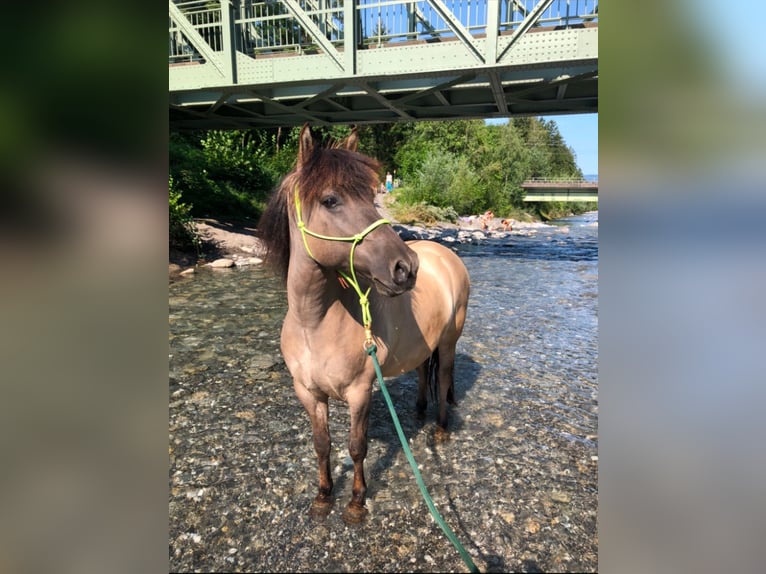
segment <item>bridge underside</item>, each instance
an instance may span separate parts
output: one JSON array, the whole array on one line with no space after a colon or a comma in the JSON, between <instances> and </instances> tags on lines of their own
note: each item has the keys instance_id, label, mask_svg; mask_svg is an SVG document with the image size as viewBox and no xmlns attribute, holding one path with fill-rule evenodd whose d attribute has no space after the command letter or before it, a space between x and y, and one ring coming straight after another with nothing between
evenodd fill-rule
<instances>
[{"instance_id":1,"label":"bridge underside","mask_svg":"<svg viewBox=\"0 0 766 574\"><path fill-rule=\"evenodd\" d=\"M524 202L551 202L555 201L572 202L598 202L598 194L596 190L574 189L551 189L547 190L526 190Z\"/></svg>"},{"instance_id":2,"label":"bridge underside","mask_svg":"<svg viewBox=\"0 0 766 574\"><path fill-rule=\"evenodd\" d=\"M211 25L195 25L191 15L170 2L171 40L169 121L171 129L261 128L300 125L307 122L317 125L504 117L598 112L598 28L592 20L556 25L562 16L553 14L548 26L539 19L551 10L551 2L528 2L529 8L518 16L519 20L502 25L506 13L486 13L480 30L470 30L448 11L444 0L431 0L422 6L433 7L436 15L408 14L419 22L431 21L427 32L369 42L361 27L352 33L324 28L321 34L317 22L354 22L363 18L362 6L347 2L336 10L347 10L345 17L332 19L302 9L296 1L283 1L284 17L301 24L295 26L312 44L297 43L292 51L248 48L253 28L267 17L244 19L242 11L222 14L215 22L216 32L224 40L211 49ZM178 45L190 54L186 62L179 55ZM415 5L396 1L397 6Z\"/></svg>"},{"instance_id":3,"label":"bridge underside","mask_svg":"<svg viewBox=\"0 0 766 574\"><path fill-rule=\"evenodd\" d=\"M528 202L573 201L598 202L598 182L582 180L553 180L535 179L524 182L522 185L525 195L524 201Z\"/></svg>"},{"instance_id":4,"label":"bridge underside","mask_svg":"<svg viewBox=\"0 0 766 574\"><path fill-rule=\"evenodd\" d=\"M261 84L239 85L196 91L171 93L170 126L174 129L256 128L300 125L307 122L319 125L342 123L370 123L403 121L484 118L505 118L513 116L598 113L598 78L596 61L586 62L580 61L541 67L522 66L456 70L437 73L422 73L285 82L278 84Z\"/></svg>"}]
</instances>

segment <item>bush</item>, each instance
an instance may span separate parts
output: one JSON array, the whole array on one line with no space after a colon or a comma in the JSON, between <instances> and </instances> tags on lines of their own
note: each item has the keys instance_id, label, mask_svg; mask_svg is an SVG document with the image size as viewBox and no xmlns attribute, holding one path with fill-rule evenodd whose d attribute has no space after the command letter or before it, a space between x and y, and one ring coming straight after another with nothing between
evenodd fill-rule
<instances>
[{"instance_id":1,"label":"bush","mask_svg":"<svg viewBox=\"0 0 766 574\"><path fill-rule=\"evenodd\" d=\"M444 205L450 205L459 213L465 214L480 213L496 205L490 199L487 187L483 185L478 176L465 157L459 157L455 163L451 176L451 180L444 196Z\"/></svg>"},{"instance_id":2,"label":"bush","mask_svg":"<svg viewBox=\"0 0 766 574\"><path fill-rule=\"evenodd\" d=\"M401 190L399 197L400 201L411 206L424 217L429 217L418 204L427 204L443 209L449 209L453 213L469 214L482 212L491 206L487 190L467 159L448 152L439 150L431 154L416 173L411 183Z\"/></svg>"},{"instance_id":3,"label":"bush","mask_svg":"<svg viewBox=\"0 0 766 574\"><path fill-rule=\"evenodd\" d=\"M412 205L426 203L436 206L445 206L445 193L449 189L458 161L455 156L447 152L438 150L427 157L421 166L416 172L410 184L401 190L399 197L401 202Z\"/></svg>"},{"instance_id":4,"label":"bush","mask_svg":"<svg viewBox=\"0 0 766 574\"><path fill-rule=\"evenodd\" d=\"M389 204L389 208L396 220L405 225L422 225L427 226L436 224L440 222L447 221L454 223L458 220L458 213L451 207L442 208L422 202L411 204L398 202Z\"/></svg>"},{"instance_id":5,"label":"bush","mask_svg":"<svg viewBox=\"0 0 766 574\"><path fill-rule=\"evenodd\" d=\"M201 241L196 231L191 214L191 206L186 204L182 200L182 194L180 190L176 190L172 176L169 179L169 239L170 247L184 250L193 249L199 251Z\"/></svg>"},{"instance_id":6,"label":"bush","mask_svg":"<svg viewBox=\"0 0 766 574\"><path fill-rule=\"evenodd\" d=\"M259 148L260 143L241 132L208 131L202 138L193 134L189 136L172 134L170 144L170 171L179 189L183 189L184 197L190 205L190 213L196 217L223 217L239 219L256 219L260 216L275 180L273 176L263 165L265 152Z\"/></svg>"}]
</instances>

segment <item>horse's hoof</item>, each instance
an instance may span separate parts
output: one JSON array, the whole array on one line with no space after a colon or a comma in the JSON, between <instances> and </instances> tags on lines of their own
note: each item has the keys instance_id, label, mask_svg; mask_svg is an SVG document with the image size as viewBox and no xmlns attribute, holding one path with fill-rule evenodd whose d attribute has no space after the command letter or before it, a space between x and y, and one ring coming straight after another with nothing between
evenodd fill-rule
<instances>
[{"instance_id":1,"label":"horse's hoof","mask_svg":"<svg viewBox=\"0 0 766 574\"><path fill-rule=\"evenodd\" d=\"M309 512L309 517L316 519L323 519L327 517L332 509L333 503L332 499L326 499L322 500L316 499L312 503Z\"/></svg>"},{"instance_id":2,"label":"horse's hoof","mask_svg":"<svg viewBox=\"0 0 766 574\"><path fill-rule=\"evenodd\" d=\"M437 425L434 433L434 437L435 441L440 442L447 442L450 438L450 433L444 427Z\"/></svg>"},{"instance_id":3,"label":"horse's hoof","mask_svg":"<svg viewBox=\"0 0 766 574\"><path fill-rule=\"evenodd\" d=\"M358 524L362 523L368 514L368 510L364 507L350 502L342 516L344 522L347 524Z\"/></svg>"}]
</instances>

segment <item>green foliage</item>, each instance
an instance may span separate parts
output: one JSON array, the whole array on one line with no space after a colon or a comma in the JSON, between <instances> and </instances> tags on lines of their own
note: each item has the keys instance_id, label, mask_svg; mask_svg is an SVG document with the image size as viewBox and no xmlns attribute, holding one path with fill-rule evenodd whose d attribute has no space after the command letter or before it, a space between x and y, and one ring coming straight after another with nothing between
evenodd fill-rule
<instances>
[{"instance_id":1,"label":"green foliage","mask_svg":"<svg viewBox=\"0 0 766 574\"><path fill-rule=\"evenodd\" d=\"M440 222L448 221L453 223L457 222L458 216L457 212L451 207L439 207L422 202L413 204L409 204L402 202L395 202L389 206L394 217L403 224L408 225L422 225L426 226L433 225Z\"/></svg>"},{"instance_id":2,"label":"green foliage","mask_svg":"<svg viewBox=\"0 0 766 574\"><path fill-rule=\"evenodd\" d=\"M411 205L425 203L442 208L450 208L460 213L469 213L479 210L483 211L488 204L489 193L487 188L480 179L466 157L456 155L447 151L437 150L427 157L408 185L402 189L398 195L403 203Z\"/></svg>"},{"instance_id":3,"label":"green foliage","mask_svg":"<svg viewBox=\"0 0 766 574\"><path fill-rule=\"evenodd\" d=\"M385 171L395 172L401 171L400 166L395 159L396 153L410 138L417 124L409 122L399 122L390 124L372 124L360 126L358 131L360 142L359 151L377 159L383 166Z\"/></svg>"},{"instance_id":4,"label":"green foliage","mask_svg":"<svg viewBox=\"0 0 766 574\"><path fill-rule=\"evenodd\" d=\"M598 202L541 202L535 204L537 216L544 221L562 218L575 214L598 209Z\"/></svg>"},{"instance_id":5,"label":"green foliage","mask_svg":"<svg viewBox=\"0 0 766 574\"><path fill-rule=\"evenodd\" d=\"M437 206L444 206L446 202L446 193L452 179L452 171L458 162L457 158L447 151L436 150L429 156L425 156L420 165L419 169L412 174L406 187L401 190L399 197L404 203L412 205L420 203L426 203Z\"/></svg>"},{"instance_id":6,"label":"green foliage","mask_svg":"<svg viewBox=\"0 0 766 574\"><path fill-rule=\"evenodd\" d=\"M359 127L360 151L380 161L384 172L393 172L403 185L394 192L398 202L390 207L399 221L427 224L443 221L456 221L458 214L478 214L490 209L500 216L523 220L533 217L548 219L597 208L597 204L573 203L525 203L521 183L532 177L582 177L571 149L567 147L555 123L531 117L519 117L501 125L486 125L480 120L428 122L406 122L364 125ZM206 131L170 135L170 173L171 241L182 241L192 216L255 220L259 217L273 188L294 167L301 127L256 130ZM314 134L326 141L343 139L350 131L350 126L313 127Z\"/></svg>"},{"instance_id":7,"label":"green foliage","mask_svg":"<svg viewBox=\"0 0 766 574\"><path fill-rule=\"evenodd\" d=\"M414 124L393 157L404 182L401 200L409 204L424 202L441 207L449 205L462 214L480 213L488 209L503 215L532 212L541 217L554 212L581 212L582 205L567 203L561 208L543 204L529 205L524 202L523 181L535 177L582 177L571 149L566 146L555 123L530 117L515 118L504 125L486 125L480 121L419 122Z\"/></svg>"},{"instance_id":8,"label":"green foliage","mask_svg":"<svg viewBox=\"0 0 766 574\"><path fill-rule=\"evenodd\" d=\"M191 212L194 217L224 217L240 219L256 219L262 211L269 193L275 182L274 175L265 162L262 138L249 132L235 131L226 132L213 130L202 134L193 134L186 136L175 134L171 135L169 151L170 157L170 173L184 192L184 196L192 205Z\"/></svg>"},{"instance_id":9,"label":"green foliage","mask_svg":"<svg viewBox=\"0 0 766 574\"><path fill-rule=\"evenodd\" d=\"M196 231L191 214L191 206L183 202L182 194L180 190L176 189L172 175L169 179L169 241L171 247L185 250L192 248L198 251L201 241Z\"/></svg>"}]
</instances>

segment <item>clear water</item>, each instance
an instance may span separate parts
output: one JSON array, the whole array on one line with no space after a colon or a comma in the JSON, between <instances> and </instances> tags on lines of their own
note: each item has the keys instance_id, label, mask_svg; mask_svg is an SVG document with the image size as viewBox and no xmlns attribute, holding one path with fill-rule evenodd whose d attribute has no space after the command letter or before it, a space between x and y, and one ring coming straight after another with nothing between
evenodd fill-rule
<instances>
[{"instance_id":1,"label":"clear water","mask_svg":"<svg viewBox=\"0 0 766 574\"><path fill-rule=\"evenodd\" d=\"M228 270L203 270L192 278L170 284L170 564L172 570L383 571L466 571L457 552L431 519L403 454L379 390L374 390L366 465L370 514L363 526L349 527L339 518L350 496L352 470L346 448L348 417L344 404L330 403L336 504L329 518L318 524L305 515L316 488L316 467L308 419L293 392L291 380L279 353L279 332L285 309L285 294L280 282L259 267ZM424 423L413 416L416 385L414 372L386 382L414 454L437 507L482 571L595 571L597 567L597 499L598 225L596 212L561 220L530 235L510 235L478 244L452 245L465 262L472 280L472 296L455 366L457 406L450 411L451 439L445 443L434 442L434 405Z\"/></svg>"}]
</instances>

